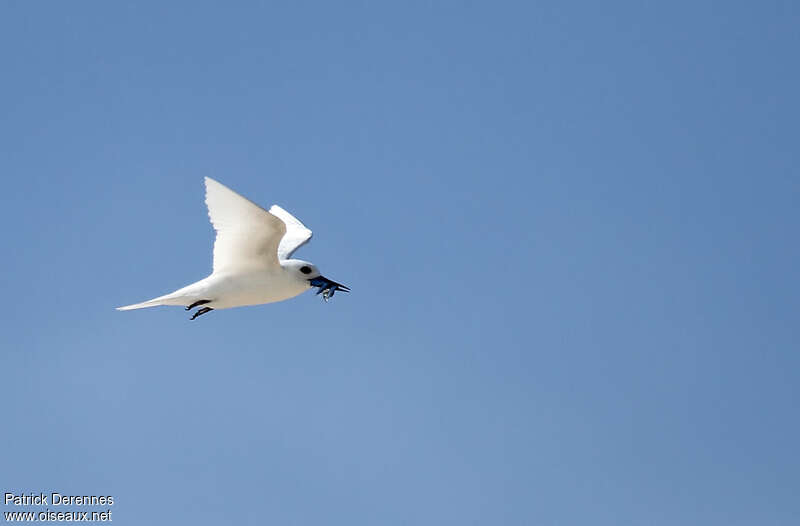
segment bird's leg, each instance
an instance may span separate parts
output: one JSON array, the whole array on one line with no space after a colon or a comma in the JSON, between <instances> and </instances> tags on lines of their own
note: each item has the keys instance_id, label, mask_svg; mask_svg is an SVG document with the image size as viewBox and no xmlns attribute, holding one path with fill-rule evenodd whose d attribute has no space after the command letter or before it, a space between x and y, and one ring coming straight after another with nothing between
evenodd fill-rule
<instances>
[{"instance_id":1,"label":"bird's leg","mask_svg":"<svg viewBox=\"0 0 800 526\"><path fill-rule=\"evenodd\" d=\"M210 303L211 300L199 300L184 308L188 311L197 306L205 304Z\"/></svg>"},{"instance_id":2,"label":"bird's leg","mask_svg":"<svg viewBox=\"0 0 800 526\"><path fill-rule=\"evenodd\" d=\"M209 307L203 307L194 313L190 320L193 320L199 316L208 312L212 311L213 309Z\"/></svg>"}]
</instances>

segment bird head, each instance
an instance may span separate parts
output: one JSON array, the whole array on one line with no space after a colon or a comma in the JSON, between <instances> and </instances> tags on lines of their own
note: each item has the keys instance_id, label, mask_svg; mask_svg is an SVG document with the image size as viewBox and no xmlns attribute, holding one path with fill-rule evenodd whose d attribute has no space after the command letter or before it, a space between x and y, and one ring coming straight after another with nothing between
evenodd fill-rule
<instances>
[{"instance_id":1,"label":"bird head","mask_svg":"<svg viewBox=\"0 0 800 526\"><path fill-rule=\"evenodd\" d=\"M297 260L282 261L282 266L287 269L300 279L308 283L308 287L317 287L317 295L322 294L323 298L326 302L334 296L336 291L350 292L349 287L341 284L322 276L316 266L309 262Z\"/></svg>"}]
</instances>

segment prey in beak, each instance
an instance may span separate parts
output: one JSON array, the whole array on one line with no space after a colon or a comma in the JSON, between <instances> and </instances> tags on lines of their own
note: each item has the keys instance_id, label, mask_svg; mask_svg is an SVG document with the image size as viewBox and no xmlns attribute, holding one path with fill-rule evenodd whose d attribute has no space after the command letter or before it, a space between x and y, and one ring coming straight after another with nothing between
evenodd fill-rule
<instances>
[{"instance_id":1,"label":"prey in beak","mask_svg":"<svg viewBox=\"0 0 800 526\"><path fill-rule=\"evenodd\" d=\"M318 287L317 295L322 294L323 298L326 302L333 297L336 291L350 292L349 287L343 285L328 279L323 276L317 276L319 277L312 278L308 280L312 287Z\"/></svg>"}]
</instances>

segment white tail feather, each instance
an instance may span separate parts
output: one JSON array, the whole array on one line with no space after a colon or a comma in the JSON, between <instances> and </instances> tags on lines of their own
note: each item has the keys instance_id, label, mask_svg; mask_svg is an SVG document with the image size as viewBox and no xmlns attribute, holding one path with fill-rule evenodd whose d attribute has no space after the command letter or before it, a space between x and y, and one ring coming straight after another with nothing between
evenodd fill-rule
<instances>
[{"instance_id":1,"label":"white tail feather","mask_svg":"<svg viewBox=\"0 0 800 526\"><path fill-rule=\"evenodd\" d=\"M143 302L120 307L117 307L116 310L124 311L164 305L181 306L186 306L191 304L192 300L182 295L178 296L173 293Z\"/></svg>"}]
</instances>

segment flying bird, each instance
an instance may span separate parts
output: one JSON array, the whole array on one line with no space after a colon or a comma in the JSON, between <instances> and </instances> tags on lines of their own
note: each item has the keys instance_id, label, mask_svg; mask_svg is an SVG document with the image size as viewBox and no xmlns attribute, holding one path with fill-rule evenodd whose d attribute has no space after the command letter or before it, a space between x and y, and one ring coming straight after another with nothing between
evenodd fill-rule
<instances>
[{"instance_id":1,"label":"flying bird","mask_svg":"<svg viewBox=\"0 0 800 526\"><path fill-rule=\"evenodd\" d=\"M208 277L168 294L140 303L120 307L116 310L129 310L163 305L184 306L187 311L200 306L192 315L191 320L212 310L277 302L294 297L315 286L326 302L333 297L336 291L349 292L350 288L322 276L317 267L309 262L291 258L292 254L312 237L312 232L282 207L274 205L267 211L219 182L205 177L206 202L211 223L216 232L213 254L213 271Z\"/></svg>"}]
</instances>

